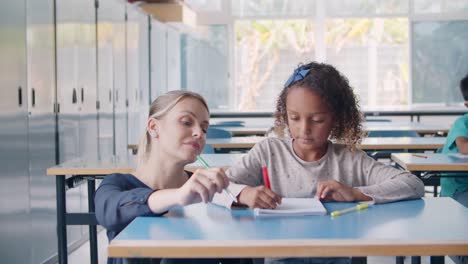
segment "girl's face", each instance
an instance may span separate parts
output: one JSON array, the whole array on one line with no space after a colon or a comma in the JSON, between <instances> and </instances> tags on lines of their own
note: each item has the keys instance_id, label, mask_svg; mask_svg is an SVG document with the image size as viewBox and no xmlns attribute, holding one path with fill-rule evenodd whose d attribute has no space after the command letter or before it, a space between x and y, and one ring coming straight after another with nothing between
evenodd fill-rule
<instances>
[{"instance_id":1,"label":"girl's face","mask_svg":"<svg viewBox=\"0 0 468 264\"><path fill-rule=\"evenodd\" d=\"M294 149L301 158L306 157L308 153L315 152L326 151L327 141L334 124L333 119L333 115L325 101L315 92L303 87L296 87L291 89L288 93L286 100L287 121L291 135L294 140L293 143Z\"/></svg>"},{"instance_id":2,"label":"girl's face","mask_svg":"<svg viewBox=\"0 0 468 264\"><path fill-rule=\"evenodd\" d=\"M160 147L162 152L169 157L173 158L184 163L190 163L196 160L196 156L200 154L206 143L206 134L209 124L209 115L208 111L202 103L198 99L192 98L185 98L179 102L161 119L155 121L155 130L157 134L158 147Z\"/></svg>"}]
</instances>

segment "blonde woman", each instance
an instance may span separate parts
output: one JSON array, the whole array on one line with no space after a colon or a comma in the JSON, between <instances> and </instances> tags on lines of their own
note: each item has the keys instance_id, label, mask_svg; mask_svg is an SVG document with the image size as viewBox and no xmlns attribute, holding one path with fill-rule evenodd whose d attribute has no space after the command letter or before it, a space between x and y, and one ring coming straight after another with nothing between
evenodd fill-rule
<instances>
[{"instance_id":1,"label":"blonde woman","mask_svg":"<svg viewBox=\"0 0 468 264\"><path fill-rule=\"evenodd\" d=\"M171 208L178 205L182 206L200 202L210 202L214 194L221 191L228 186L229 182L224 172L220 168L200 169L193 173L184 170L184 166L195 161L205 145L207 129L209 125L209 111L205 100L198 94L187 91L171 91L157 98L151 105L146 130L139 145L138 162L135 174L114 174L106 176L95 193L96 217L99 223L107 229L107 236L110 241L134 219L139 216L162 216ZM219 260L211 259L198 260L182 259L165 259L161 260L148 259L144 260L130 260L134 263L219 263ZM124 263L123 259L108 258L108 263L117 264Z\"/></svg>"}]
</instances>

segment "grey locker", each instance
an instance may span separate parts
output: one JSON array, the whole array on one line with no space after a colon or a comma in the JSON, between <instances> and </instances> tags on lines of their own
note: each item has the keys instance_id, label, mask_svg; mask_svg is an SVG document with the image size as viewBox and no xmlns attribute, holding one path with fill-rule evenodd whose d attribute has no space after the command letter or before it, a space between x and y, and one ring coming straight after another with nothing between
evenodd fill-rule
<instances>
[{"instance_id":1,"label":"grey locker","mask_svg":"<svg viewBox=\"0 0 468 264\"><path fill-rule=\"evenodd\" d=\"M149 92L149 36L148 38L149 31L148 16L142 12L139 8L128 4L127 15L128 19L127 24L127 82L128 106L127 110L128 116L128 139L130 144L138 144L140 138L144 130L149 104L148 100Z\"/></svg>"},{"instance_id":2,"label":"grey locker","mask_svg":"<svg viewBox=\"0 0 468 264\"><path fill-rule=\"evenodd\" d=\"M151 42L151 54L150 58L151 80L150 97L150 101L153 101L158 96L162 94L167 91L167 26L160 22L154 19L151 19L151 30L150 34Z\"/></svg>"},{"instance_id":3,"label":"grey locker","mask_svg":"<svg viewBox=\"0 0 468 264\"><path fill-rule=\"evenodd\" d=\"M56 221L56 204L55 177L46 176L46 169L55 165L55 153L56 149L55 138L55 115L53 109L55 101L55 53L53 0L27 0L27 88L29 116L28 123L28 142L29 162L31 223L32 231L30 235L32 254L32 263L41 263L51 258L56 254L57 248Z\"/></svg>"},{"instance_id":4,"label":"grey locker","mask_svg":"<svg viewBox=\"0 0 468 264\"><path fill-rule=\"evenodd\" d=\"M97 123L96 100L96 58L95 3L91 0L82 1L78 0L65 0L56 2L57 74L57 100L60 106L60 111L58 115L59 139L59 162L69 161L76 158L83 157L90 159L97 157ZM67 191L67 203L66 207L68 212L75 212L87 210L86 185ZM68 226L67 231L69 246L83 240L87 227L75 226Z\"/></svg>"},{"instance_id":5,"label":"grey locker","mask_svg":"<svg viewBox=\"0 0 468 264\"><path fill-rule=\"evenodd\" d=\"M26 68L26 32L25 28L26 16L26 4L24 0L18 1L2 1L0 13L0 120L1 127L0 132L0 180L0 254L3 263L29 263L31 259L31 243L29 239L31 228L29 192L28 154L28 140L27 91Z\"/></svg>"},{"instance_id":6,"label":"grey locker","mask_svg":"<svg viewBox=\"0 0 468 264\"><path fill-rule=\"evenodd\" d=\"M126 155L128 142L127 133L127 96L126 92L127 86L126 81L126 21L125 19L126 9L125 5L118 1L116 1L116 8L125 12L116 12L116 15L121 17L113 23L113 58L114 92L113 96L114 104L113 115L114 113L114 144L115 148L114 155Z\"/></svg>"},{"instance_id":7,"label":"grey locker","mask_svg":"<svg viewBox=\"0 0 468 264\"><path fill-rule=\"evenodd\" d=\"M120 4L113 0L100 0L97 12L97 70L97 87L99 106L98 113L99 153L100 157L108 157L114 155L115 151L114 140L114 91L114 41L114 32L116 25L124 22L125 12L124 5Z\"/></svg>"},{"instance_id":8,"label":"grey locker","mask_svg":"<svg viewBox=\"0 0 468 264\"><path fill-rule=\"evenodd\" d=\"M167 46L166 44L167 50L167 84L168 90L177 90L181 89L181 57L180 38L180 34L175 28L168 26L167 29Z\"/></svg>"}]
</instances>

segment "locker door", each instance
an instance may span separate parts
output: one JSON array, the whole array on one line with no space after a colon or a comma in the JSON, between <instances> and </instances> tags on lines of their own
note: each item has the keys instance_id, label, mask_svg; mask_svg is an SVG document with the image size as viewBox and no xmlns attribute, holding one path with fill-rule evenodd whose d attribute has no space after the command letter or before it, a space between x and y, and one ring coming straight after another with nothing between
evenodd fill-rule
<instances>
[{"instance_id":1,"label":"locker door","mask_svg":"<svg viewBox=\"0 0 468 264\"><path fill-rule=\"evenodd\" d=\"M27 0L27 62L29 122L29 162L31 215L33 232L31 232L32 256L32 263L41 263L52 257L56 252L57 246L56 223L56 201L55 178L45 175L46 169L55 165L55 116L53 110L53 106L55 102L55 56L53 0Z\"/></svg>"},{"instance_id":2,"label":"locker door","mask_svg":"<svg viewBox=\"0 0 468 264\"><path fill-rule=\"evenodd\" d=\"M138 116L139 120L137 134L138 143L143 134L146 129L146 124L149 110L150 102L149 94L150 92L150 73L149 69L150 57L149 34L149 16L140 12L139 17L140 38L139 45L139 56L141 59L139 63L140 65L139 78L139 105Z\"/></svg>"},{"instance_id":3,"label":"locker door","mask_svg":"<svg viewBox=\"0 0 468 264\"><path fill-rule=\"evenodd\" d=\"M78 101L80 93L77 81L78 75L78 63L79 49L77 39L79 38L78 33L78 28L79 20L78 13L80 2L75 0L62 0L56 2L56 30L57 92L57 100L59 105L60 111L58 115L59 139L59 163L78 158L80 155L80 120L79 105ZM81 208L80 201L80 188L75 188L67 191L66 196L67 201L66 208L68 212L79 212ZM69 245L76 243L82 238L81 226L69 226L67 229L67 238Z\"/></svg>"},{"instance_id":4,"label":"locker door","mask_svg":"<svg viewBox=\"0 0 468 264\"><path fill-rule=\"evenodd\" d=\"M114 144L115 148L114 155L127 155L127 107L126 102L127 98L126 93L126 51L125 18L125 5L119 2L115 3L115 22L113 26L113 47L114 69L114 108L113 110L115 122L114 133Z\"/></svg>"},{"instance_id":5,"label":"locker door","mask_svg":"<svg viewBox=\"0 0 468 264\"><path fill-rule=\"evenodd\" d=\"M150 60L151 68L151 82L150 101L155 100L157 96L167 92L167 30L165 25L157 20L151 19L151 56Z\"/></svg>"},{"instance_id":6,"label":"locker door","mask_svg":"<svg viewBox=\"0 0 468 264\"><path fill-rule=\"evenodd\" d=\"M77 60L77 72L78 102L80 117L79 128L80 156L92 160L97 158L98 135L97 134L97 116L96 103L97 99L96 86L96 74L97 70L96 63L96 34L95 5L94 0L75 0L79 2L78 10L74 11L79 13L77 31L79 38L77 38L78 55Z\"/></svg>"},{"instance_id":7,"label":"locker door","mask_svg":"<svg viewBox=\"0 0 468 264\"><path fill-rule=\"evenodd\" d=\"M100 157L110 157L113 153L114 136L113 131L114 122L113 117L113 95L114 91L113 84L114 74L113 39L114 8L115 2L108 0L100 0L97 12L97 49L98 63L97 67L98 79L98 84L97 91L99 104L98 115L98 130L99 148L98 150Z\"/></svg>"},{"instance_id":8,"label":"locker door","mask_svg":"<svg viewBox=\"0 0 468 264\"><path fill-rule=\"evenodd\" d=\"M126 53L127 63L127 86L128 106L127 110L128 116L128 127L127 125L128 140L130 144L138 144L138 132L139 120L138 116L139 106L139 72L143 69L140 69L140 62L143 58L140 57L139 49L140 35L141 34L139 26L139 14L135 7L127 3L126 41L127 45Z\"/></svg>"},{"instance_id":9,"label":"locker door","mask_svg":"<svg viewBox=\"0 0 468 264\"><path fill-rule=\"evenodd\" d=\"M24 0L18 1L3 1L0 10L0 104L0 168L0 225L0 254L2 263L31 263L31 248L30 235L31 229L29 195L28 157L27 118L26 44L25 16L26 6Z\"/></svg>"},{"instance_id":10,"label":"locker door","mask_svg":"<svg viewBox=\"0 0 468 264\"><path fill-rule=\"evenodd\" d=\"M176 90L181 89L181 60L180 37L180 33L175 29L167 26L167 70L168 68L167 75L167 82L168 90Z\"/></svg>"}]
</instances>

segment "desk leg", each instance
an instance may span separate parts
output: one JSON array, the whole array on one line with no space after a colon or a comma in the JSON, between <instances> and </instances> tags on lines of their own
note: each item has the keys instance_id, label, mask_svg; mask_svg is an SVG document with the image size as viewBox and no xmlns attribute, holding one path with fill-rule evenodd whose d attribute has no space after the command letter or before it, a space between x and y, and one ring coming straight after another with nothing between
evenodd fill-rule
<instances>
[{"instance_id":1,"label":"desk leg","mask_svg":"<svg viewBox=\"0 0 468 264\"><path fill-rule=\"evenodd\" d=\"M58 247L58 259L60 264L67 264L67 239L66 216L66 198L65 179L65 175L57 175L56 178L57 212L57 225Z\"/></svg>"},{"instance_id":2,"label":"desk leg","mask_svg":"<svg viewBox=\"0 0 468 264\"><path fill-rule=\"evenodd\" d=\"M411 259L411 263L414 264L421 264L421 257L419 256L412 256Z\"/></svg>"},{"instance_id":3,"label":"desk leg","mask_svg":"<svg viewBox=\"0 0 468 264\"><path fill-rule=\"evenodd\" d=\"M404 261L405 257L403 256L396 256L396 264L404 264Z\"/></svg>"},{"instance_id":4,"label":"desk leg","mask_svg":"<svg viewBox=\"0 0 468 264\"><path fill-rule=\"evenodd\" d=\"M96 225L92 224L89 225L90 246L90 250L91 264L96 264L98 263L97 242L97 230ZM87 180L88 194L88 209L89 213L94 213L95 211L94 197L95 191L95 179L93 178Z\"/></svg>"},{"instance_id":5,"label":"desk leg","mask_svg":"<svg viewBox=\"0 0 468 264\"><path fill-rule=\"evenodd\" d=\"M431 256L430 259L430 263L433 264L444 264L445 262L445 257L443 256Z\"/></svg>"}]
</instances>

